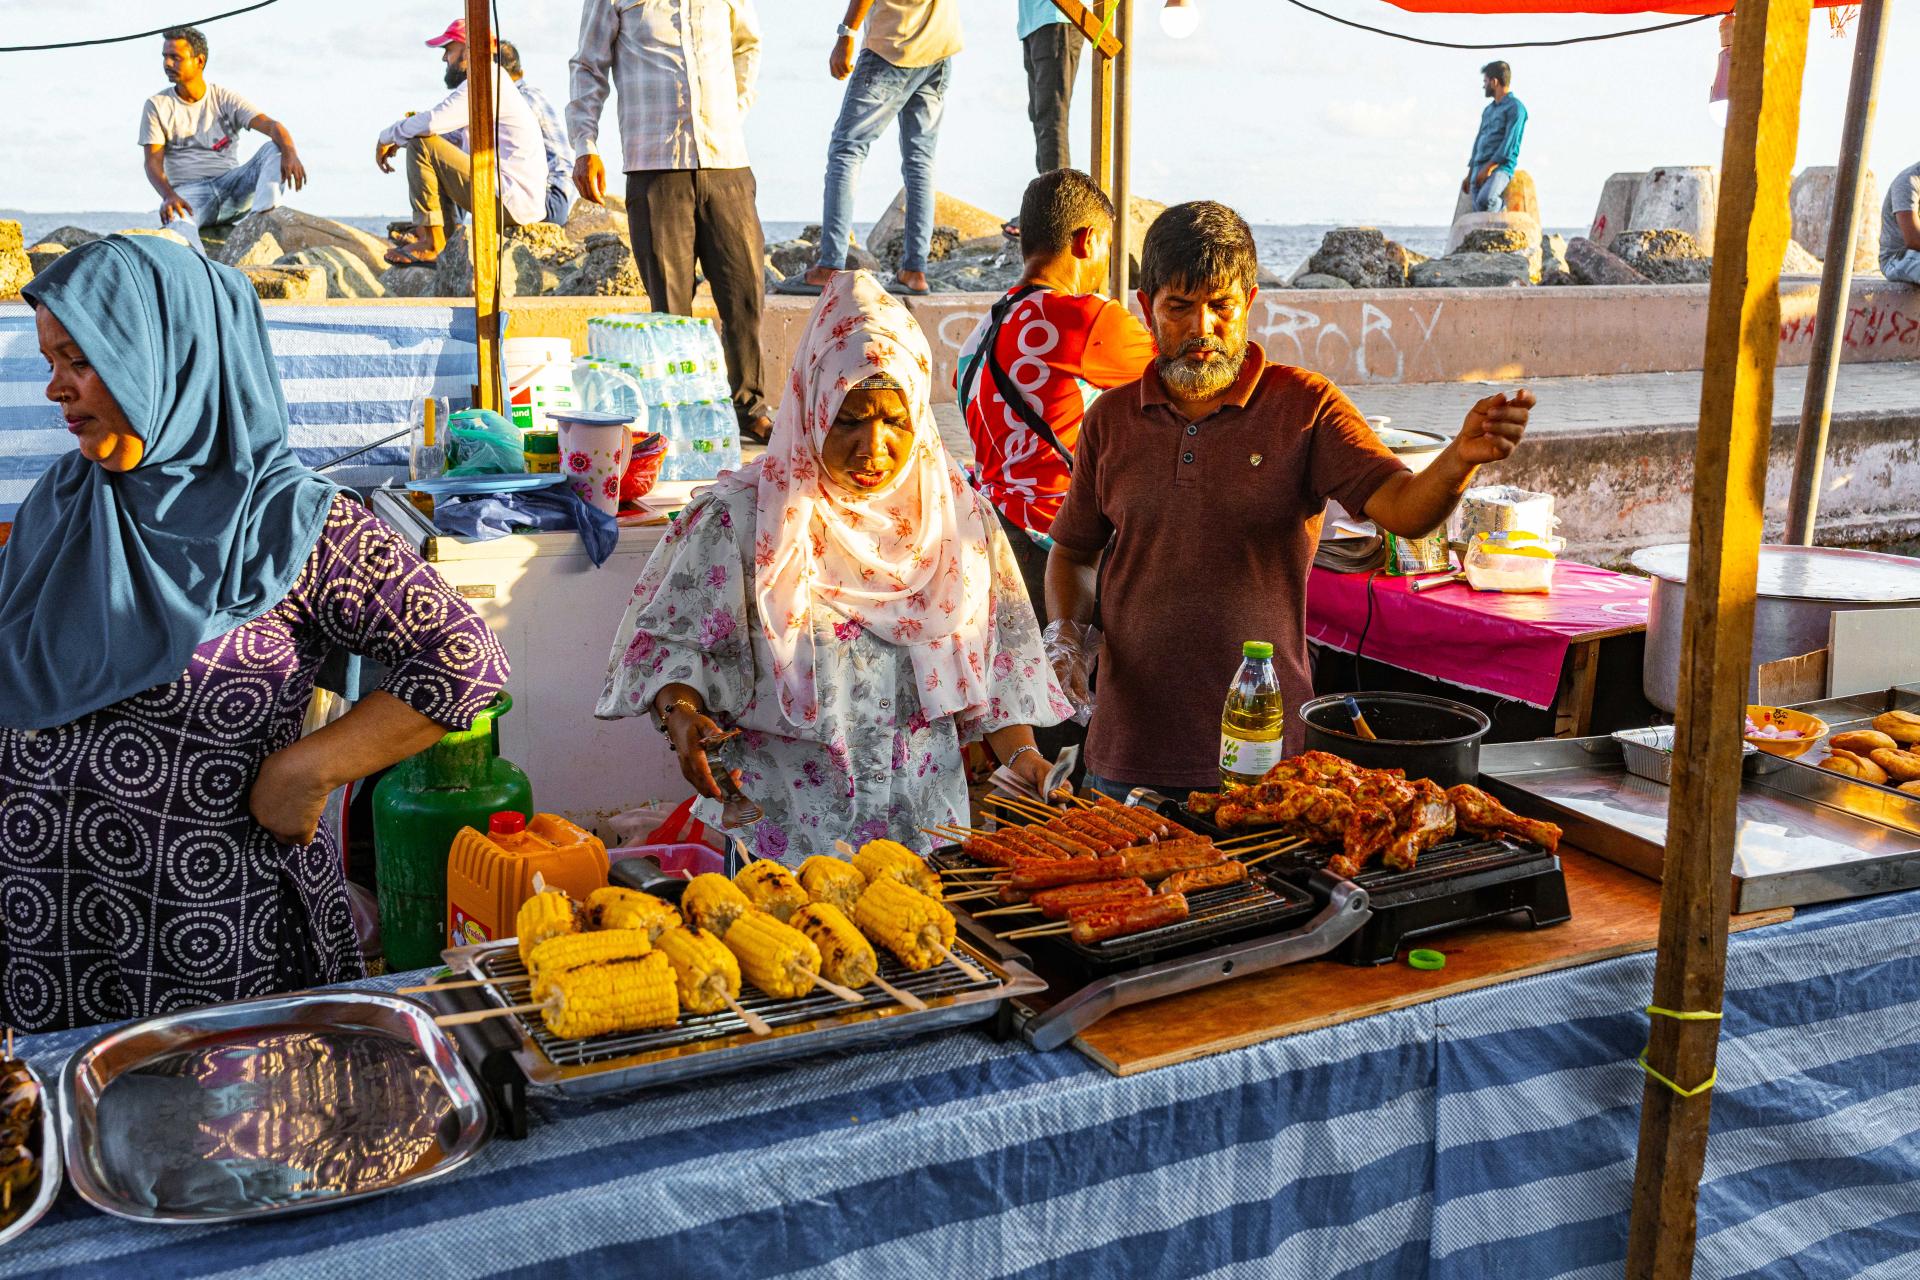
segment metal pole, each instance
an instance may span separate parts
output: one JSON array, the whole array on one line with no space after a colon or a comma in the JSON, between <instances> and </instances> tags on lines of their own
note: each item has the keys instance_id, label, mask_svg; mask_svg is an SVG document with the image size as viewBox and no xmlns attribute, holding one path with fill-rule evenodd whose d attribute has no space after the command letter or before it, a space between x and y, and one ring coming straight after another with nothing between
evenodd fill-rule
<instances>
[{"instance_id":1,"label":"metal pole","mask_svg":"<svg viewBox=\"0 0 1920 1280\"><path fill-rule=\"evenodd\" d=\"M1885 39L1885 0L1862 0L1841 147L1833 191L1832 218L1823 267L1814 334L1796 448L1786 538L1789 544L1813 546L1823 469L1856 248L1860 207L1866 176L1866 159L1876 107L1880 65Z\"/></svg>"},{"instance_id":2,"label":"metal pole","mask_svg":"<svg viewBox=\"0 0 1920 1280\"><path fill-rule=\"evenodd\" d=\"M1133 57L1133 16L1136 0L1114 0L1118 7L1115 24L1121 46L1114 65L1112 168L1112 197L1115 207L1114 243L1110 263L1110 291L1113 297L1125 301L1131 284L1129 273L1131 69Z\"/></svg>"}]
</instances>

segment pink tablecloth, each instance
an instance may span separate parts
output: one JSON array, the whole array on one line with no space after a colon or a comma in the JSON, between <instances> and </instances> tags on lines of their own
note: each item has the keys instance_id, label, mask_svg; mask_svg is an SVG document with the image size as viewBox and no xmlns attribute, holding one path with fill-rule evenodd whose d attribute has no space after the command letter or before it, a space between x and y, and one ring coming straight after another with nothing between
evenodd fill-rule
<instances>
[{"instance_id":1,"label":"pink tablecloth","mask_svg":"<svg viewBox=\"0 0 1920 1280\"><path fill-rule=\"evenodd\" d=\"M1476 592L1462 582L1414 594L1406 578L1312 569L1308 591L1306 632L1310 640L1460 686L1518 700L1544 709L1552 704L1569 644L1595 635L1641 629L1647 624L1651 581L1562 560L1557 566L1551 595L1516 595Z\"/></svg>"}]
</instances>

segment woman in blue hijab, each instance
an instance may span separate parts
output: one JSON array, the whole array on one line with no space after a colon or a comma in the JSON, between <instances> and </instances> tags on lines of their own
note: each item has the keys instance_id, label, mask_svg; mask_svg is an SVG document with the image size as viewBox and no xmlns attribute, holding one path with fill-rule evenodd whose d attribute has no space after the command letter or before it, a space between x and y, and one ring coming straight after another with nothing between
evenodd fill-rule
<instances>
[{"instance_id":1,"label":"woman in blue hijab","mask_svg":"<svg viewBox=\"0 0 1920 1280\"><path fill-rule=\"evenodd\" d=\"M76 443L27 494L0 560L0 1020L33 1032L176 1010L358 976L362 970L337 847L319 820L326 795L467 726L506 681L506 657L483 622L399 537L291 454L286 410L261 309L245 276L157 238L112 236L67 253L27 286L54 401ZM300 736L319 665L336 648L372 656L390 668L383 687L326 728Z\"/></svg>"}]
</instances>

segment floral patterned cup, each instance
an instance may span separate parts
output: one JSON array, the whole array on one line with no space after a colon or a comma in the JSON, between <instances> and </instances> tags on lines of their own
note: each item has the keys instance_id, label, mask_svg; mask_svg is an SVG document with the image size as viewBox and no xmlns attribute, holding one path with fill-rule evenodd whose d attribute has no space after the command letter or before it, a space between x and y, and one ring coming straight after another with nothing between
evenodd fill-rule
<instances>
[{"instance_id":1,"label":"floral patterned cup","mask_svg":"<svg viewBox=\"0 0 1920 1280\"><path fill-rule=\"evenodd\" d=\"M574 492L590 505L609 514L617 514L621 480L627 465L631 447L630 417L617 414L567 410L548 413L558 430L561 471Z\"/></svg>"}]
</instances>

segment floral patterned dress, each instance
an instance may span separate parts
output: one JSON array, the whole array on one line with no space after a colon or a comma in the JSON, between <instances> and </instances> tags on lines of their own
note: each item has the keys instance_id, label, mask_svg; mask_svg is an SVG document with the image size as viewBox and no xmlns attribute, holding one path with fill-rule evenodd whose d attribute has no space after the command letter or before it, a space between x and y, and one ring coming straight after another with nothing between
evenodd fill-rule
<instances>
[{"instance_id":1,"label":"floral patterned dress","mask_svg":"<svg viewBox=\"0 0 1920 1280\"><path fill-rule=\"evenodd\" d=\"M793 865L815 853L832 853L834 842L889 838L923 851L933 844L919 827L967 820L968 804L960 747L1006 725L1058 723L1070 713L1043 653L1039 629L1012 554L991 513L982 509L991 540L990 700L980 715L931 718L922 711L909 652L854 623L817 609L811 627L818 712L803 732L782 717L771 677L772 657L753 598L756 503L749 488L728 493L709 490L684 511L643 572L619 632L597 716L651 716L653 698L667 684L682 683L698 691L715 720L744 730L713 753L715 766L742 770L742 790L764 810L764 820L738 833L756 853ZM703 799L695 812L716 824L721 806Z\"/></svg>"},{"instance_id":2,"label":"floral patterned dress","mask_svg":"<svg viewBox=\"0 0 1920 1280\"><path fill-rule=\"evenodd\" d=\"M377 659L391 670L382 688L445 727L465 728L506 682L506 655L485 624L389 527L343 496L335 496L328 521L295 586L269 613L199 646L181 677L53 730L0 730L0 1020L26 1031L43 1031L185 1009L359 976L363 969L335 838L329 830L303 849L281 845L249 816L248 793L263 759L298 738L321 662L336 646Z\"/></svg>"}]
</instances>

